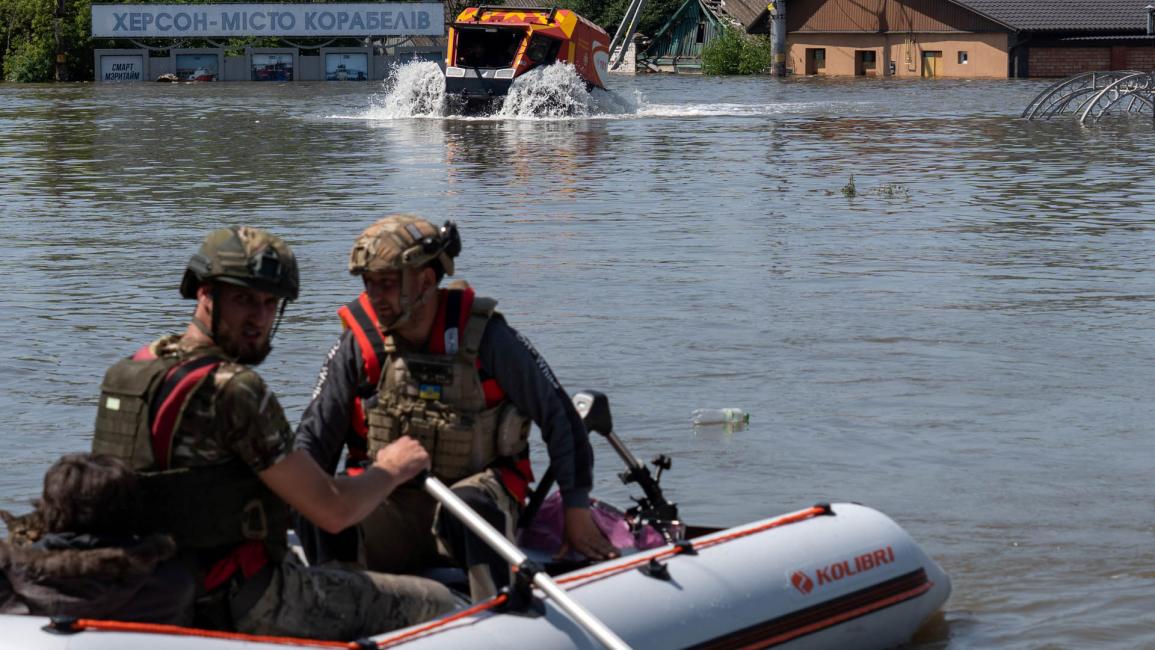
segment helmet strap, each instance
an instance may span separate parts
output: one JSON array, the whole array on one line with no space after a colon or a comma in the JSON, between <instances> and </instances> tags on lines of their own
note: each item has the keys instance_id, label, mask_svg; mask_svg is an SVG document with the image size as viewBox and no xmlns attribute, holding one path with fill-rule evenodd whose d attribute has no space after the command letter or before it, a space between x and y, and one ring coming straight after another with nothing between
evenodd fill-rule
<instances>
[{"instance_id":1,"label":"helmet strap","mask_svg":"<svg viewBox=\"0 0 1155 650\"><path fill-rule=\"evenodd\" d=\"M194 317L192 321L193 325L203 334L211 340L215 340L212 333L210 329L203 324L200 320Z\"/></svg>"},{"instance_id":2,"label":"helmet strap","mask_svg":"<svg viewBox=\"0 0 1155 650\"><path fill-rule=\"evenodd\" d=\"M218 284L214 283L212 291L212 319L210 337L215 343L215 333L219 331L220 315L221 310L220 299L221 292Z\"/></svg>"},{"instance_id":3,"label":"helmet strap","mask_svg":"<svg viewBox=\"0 0 1155 650\"><path fill-rule=\"evenodd\" d=\"M215 342L214 332L217 331L219 324L219 288L213 283L211 294L212 307L211 324L208 328L199 318L194 315L191 323L206 337Z\"/></svg>"},{"instance_id":4,"label":"helmet strap","mask_svg":"<svg viewBox=\"0 0 1155 650\"><path fill-rule=\"evenodd\" d=\"M278 330L283 318L289 299L282 299L277 318L271 331L269 337L269 342L270 344Z\"/></svg>"},{"instance_id":5,"label":"helmet strap","mask_svg":"<svg viewBox=\"0 0 1155 650\"><path fill-rule=\"evenodd\" d=\"M383 329L387 330L394 329L399 325L408 321L413 317L415 310L425 304L435 292L436 288L432 287L424 292L415 299L411 301L409 295L407 284L407 280L413 275L414 271L421 272L425 267L417 269L406 268L402 269L401 288L399 299L399 304L401 312L388 326Z\"/></svg>"}]
</instances>

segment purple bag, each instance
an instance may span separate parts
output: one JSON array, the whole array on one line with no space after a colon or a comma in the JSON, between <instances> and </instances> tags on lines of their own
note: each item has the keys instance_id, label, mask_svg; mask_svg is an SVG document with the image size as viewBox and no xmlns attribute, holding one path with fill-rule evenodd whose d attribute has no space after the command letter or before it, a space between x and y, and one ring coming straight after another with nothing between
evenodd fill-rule
<instances>
[{"instance_id":1,"label":"purple bag","mask_svg":"<svg viewBox=\"0 0 1155 650\"><path fill-rule=\"evenodd\" d=\"M664 545L665 541L662 535L651 526L646 525L636 534L631 532L630 523L625 513L612 505L596 499L591 499L590 507L592 518L605 537L624 555L634 552ZM524 548L556 554L564 540L564 506L559 491L554 491L543 502L536 516L528 528L522 530L518 544ZM571 559L581 559L580 555L571 551Z\"/></svg>"}]
</instances>

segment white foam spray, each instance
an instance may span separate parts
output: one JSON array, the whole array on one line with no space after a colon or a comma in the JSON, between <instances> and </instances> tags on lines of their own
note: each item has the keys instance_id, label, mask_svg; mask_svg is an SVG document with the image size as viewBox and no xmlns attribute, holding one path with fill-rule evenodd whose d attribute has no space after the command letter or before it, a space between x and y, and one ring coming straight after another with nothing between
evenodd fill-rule
<instances>
[{"instance_id":1,"label":"white foam spray","mask_svg":"<svg viewBox=\"0 0 1155 650\"><path fill-rule=\"evenodd\" d=\"M436 62L422 61L415 61L394 66L387 83L385 95L381 102L364 116L370 119L390 119L420 117L439 117L445 115L445 79L440 67Z\"/></svg>"},{"instance_id":2,"label":"white foam spray","mask_svg":"<svg viewBox=\"0 0 1155 650\"><path fill-rule=\"evenodd\" d=\"M614 93L597 88L587 91L586 84L571 64L556 63L551 65L534 69L515 79L497 116L504 118L578 118L633 114L637 112L637 105Z\"/></svg>"},{"instance_id":3,"label":"white foam spray","mask_svg":"<svg viewBox=\"0 0 1155 650\"><path fill-rule=\"evenodd\" d=\"M444 75L436 62L416 61L395 66L386 85L385 94L374 101L374 106L359 118L373 119L440 118L486 120L625 119L675 117L757 117L781 114L811 114L820 106L807 102L780 102L761 104L702 103L696 104L652 104L638 91L632 97L596 88L587 93L585 83L570 64L559 63L531 70L514 81L502 105L493 115L464 117L450 114L446 99ZM852 112L859 105L849 101L843 109ZM824 110L838 110L834 105L827 103Z\"/></svg>"},{"instance_id":4,"label":"white foam spray","mask_svg":"<svg viewBox=\"0 0 1155 650\"><path fill-rule=\"evenodd\" d=\"M515 79L497 115L503 118L561 118L588 117L597 109L591 93L586 91L586 84L572 65L559 63L535 68Z\"/></svg>"},{"instance_id":5,"label":"white foam spray","mask_svg":"<svg viewBox=\"0 0 1155 650\"><path fill-rule=\"evenodd\" d=\"M474 119L566 119L632 115L638 112L637 103L614 93L596 88L587 93L585 84L572 65L560 63L529 71L514 81L506 98L495 114ZM450 117L445 94L444 74L435 62L418 61L398 65L393 68L384 94L363 117L369 119L389 119Z\"/></svg>"}]
</instances>

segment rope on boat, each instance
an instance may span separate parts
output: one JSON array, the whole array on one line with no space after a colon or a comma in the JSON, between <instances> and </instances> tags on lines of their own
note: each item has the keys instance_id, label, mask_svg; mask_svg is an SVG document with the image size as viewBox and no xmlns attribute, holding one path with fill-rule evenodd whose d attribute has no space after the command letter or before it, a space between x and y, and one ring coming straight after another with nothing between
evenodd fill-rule
<instances>
[{"instance_id":1,"label":"rope on boat","mask_svg":"<svg viewBox=\"0 0 1155 650\"><path fill-rule=\"evenodd\" d=\"M508 601L508 596L504 594L498 594L496 597L450 615L405 631L389 638L376 641L377 648L385 648L397 645L402 642L449 625L456 621L490 609L499 607Z\"/></svg>"},{"instance_id":2,"label":"rope on boat","mask_svg":"<svg viewBox=\"0 0 1155 650\"><path fill-rule=\"evenodd\" d=\"M289 637L254 635L162 624L108 620L76 619L71 625L71 631L94 630L102 631L143 633L177 635L263 643L302 647L327 648L343 648L351 650L360 650L364 645L358 642L329 641Z\"/></svg>"},{"instance_id":3,"label":"rope on boat","mask_svg":"<svg viewBox=\"0 0 1155 650\"><path fill-rule=\"evenodd\" d=\"M632 556L629 561L606 568L596 569L578 574L568 574L555 580L559 585L581 581L590 581L626 572L658 560L665 559L679 554L694 555L700 550L775 528L833 513L828 505L817 505L810 508L780 517L756 526L693 543L687 540L667 550ZM389 638L378 641L378 648L391 647L415 637L446 629L450 623L504 604L507 600L506 594L500 594L495 598L444 618L436 620Z\"/></svg>"},{"instance_id":4,"label":"rope on boat","mask_svg":"<svg viewBox=\"0 0 1155 650\"><path fill-rule=\"evenodd\" d=\"M349 642L329 641L289 637L255 635L160 624L88 619L69 621L69 632L88 630L163 634L222 639L301 647L324 648L340 648L351 650L381 649L395 646L419 636L447 628L451 623L504 605L509 599L504 593L445 617L417 626L381 640L362 640ZM632 556L627 562L560 578L555 581L561 584L595 580L622 573L656 561L682 554L693 555L699 550L772 529L824 515L833 514L828 505L817 505L811 508L777 518L756 526L693 543L688 540L666 550Z\"/></svg>"},{"instance_id":5,"label":"rope on boat","mask_svg":"<svg viewBox=\"0 0 1155 650\"><path fill-rule=\"evenodd\" d=\"M754 527L694 543L687 541L670 549L648 554L639 554L631 557L630 561L609 567L593 570L575 575L571 574L556 580L561 584L602 578L624 572L647 564L652 561L666 559L679 554L695 554L699 550L782 526L809 519L821 515L832 514L828 506L819 505L811 508L777 518Z\"/></svg>"}]
</instances>

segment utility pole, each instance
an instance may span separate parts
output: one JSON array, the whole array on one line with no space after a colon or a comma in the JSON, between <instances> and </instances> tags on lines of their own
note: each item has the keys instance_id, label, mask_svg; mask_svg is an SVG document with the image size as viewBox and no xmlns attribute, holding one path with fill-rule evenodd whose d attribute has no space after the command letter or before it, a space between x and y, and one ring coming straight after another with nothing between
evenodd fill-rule
<instances>
[{"instance_id":1,"label":"utility pole","mask_svg":"<svg viewBox=\"0 0 1155 650\"><path fill-rule=\"evenodd\" d=\"M772 56L771 73L775 76L782 77L786 76L786 8L787 0L774 0L767 7L772 17Z\"/></svg>"},{"instance_id":2,"label":"utility pole","mask_svg":"<svg viewBox=\"0 0 1155 650\"><path fill-rule=\"evenodd\" d=\"M58 82L68 81L68 73L65 65L66 61L66 57L64 45L64 37L62 31L62 22L66 13L66 4L67 0L58 0L55 11L54 29L55 43L55 80Z\"/></svg>"},{"instance_id":3,"label":"utility pole","mask_svg":"<svg viewBox=\"0 0 1155 650\"><path fill-rule=\"evenodd\" d=\"M1147 14L1146 29L1147 36L1155 36L1155 5L1149 4L1144 7ZM1151 90L1150 96L1153 103L1152 118L1153 122L1153 126L1155 126L1155 90Z\"/></svg>"}]
</instances>

